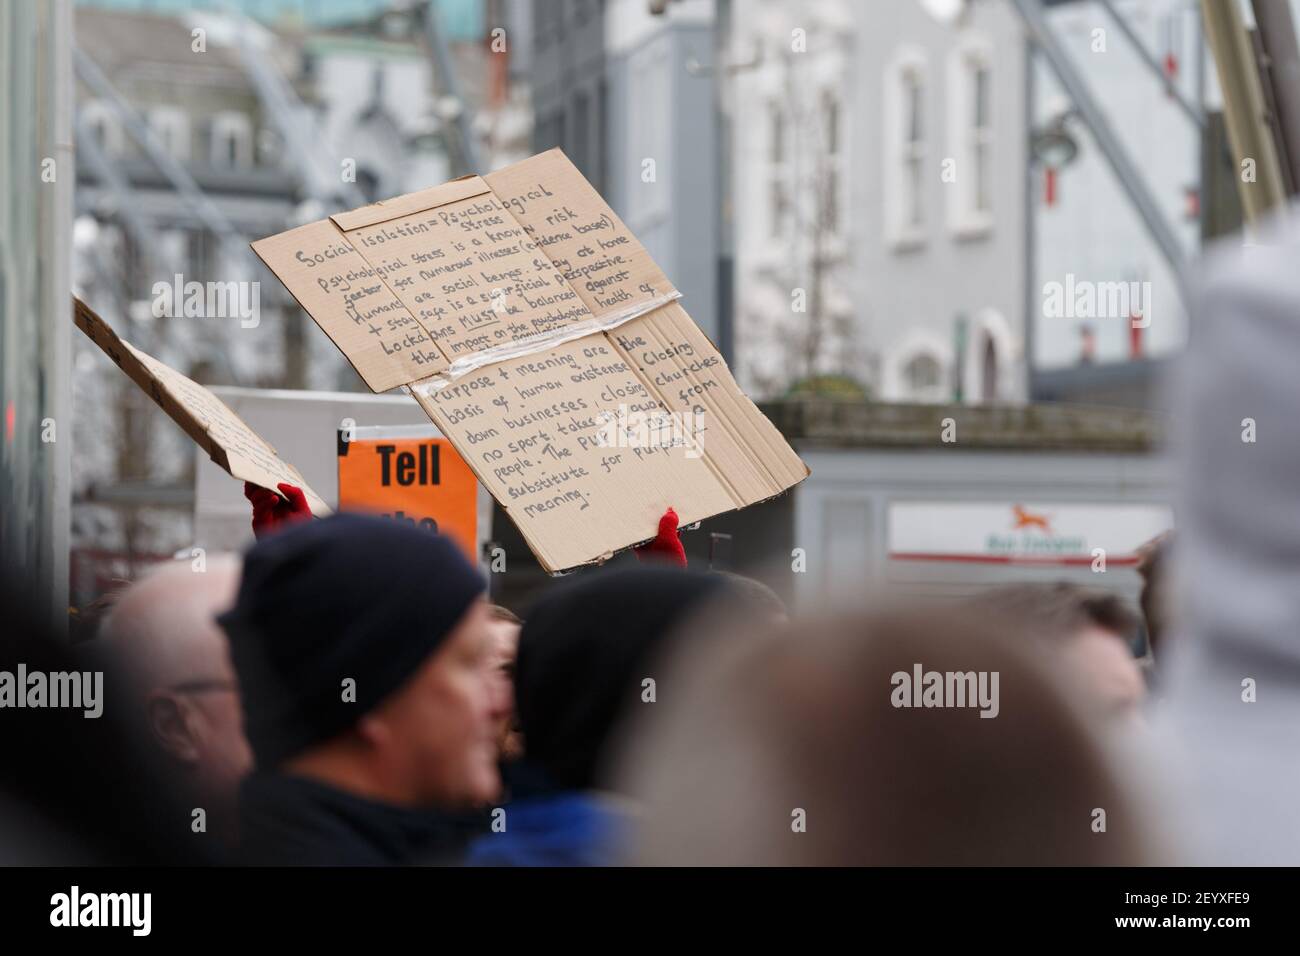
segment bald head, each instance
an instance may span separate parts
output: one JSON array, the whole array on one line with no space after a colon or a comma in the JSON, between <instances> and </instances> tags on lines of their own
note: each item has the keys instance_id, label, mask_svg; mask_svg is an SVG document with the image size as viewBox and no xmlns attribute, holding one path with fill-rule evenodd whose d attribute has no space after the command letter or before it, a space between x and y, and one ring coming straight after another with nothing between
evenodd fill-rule
<instances>
[{"instance_id":1,"label":"bald head","mask_svg":"<svg viewBox=\"0 0 1300 956\"><path fill-rule=\"evenodd\" d=\"M239 584L240 562L236 556L221 555L208 559L205 571L196 571L188 561L179 561L156 568L123 592L103 622L100 638L142 692L199 680L233 680L226 640L214 617L232 605Z\"/></svg>"},{"instance_id":2,"label":"bald head","mask_svg":"<svg viewBox=\"0 0 1300 956\"><path fill-rule=\"evenodd\" d=\"M152 571L125 591L103 622L99 642L135 690L134 706L153 743L172 761L179 778L177 783L191 791L198 807L205 808L209 828L226 838L232 838L238 782L252 767L252 755L243 733L240 700L227 640L214 618L233 604L241 573L240 559L225 555L208 558L204 571L196 571L189 561L176 561Z\"/></svg>"}]
</instances>

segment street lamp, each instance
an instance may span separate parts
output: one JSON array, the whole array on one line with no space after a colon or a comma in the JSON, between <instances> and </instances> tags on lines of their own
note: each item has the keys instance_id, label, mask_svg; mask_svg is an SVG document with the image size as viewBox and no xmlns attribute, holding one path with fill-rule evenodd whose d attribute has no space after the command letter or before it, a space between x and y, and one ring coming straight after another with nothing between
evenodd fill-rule
<instances>
[{"instance_id":1,"label":"street lamp","mask_svg":"<svg viewBox=\"0 0 1300 956\"><path fill-rule=\"evenodd\" d=\"M1056 199L1056 184L1059 171L1069 165L1078 157L1079 143L1066 124L1075 115L1073 109L1059 112L1047 125L1036 129L1031 137L1030 147L1033 157L1045 167L1045 201L1047 206L1054 206Z\"/></svg>"},{"instance_id":2,"label":"street lamp","mask_svg":"<svg viewBox=\"0 0 1300 956\"><path fill-rule=\"evenodd\" d=\"M1078 142L1067 127L1067 121L1074 115L1072 111L1066 111L1056 116L1045 126L1035 131L1031 140L1031 150L1036 160L1051 169L1062 169L1074 161L1079 151Z\"/></svg>"}]
</instances>

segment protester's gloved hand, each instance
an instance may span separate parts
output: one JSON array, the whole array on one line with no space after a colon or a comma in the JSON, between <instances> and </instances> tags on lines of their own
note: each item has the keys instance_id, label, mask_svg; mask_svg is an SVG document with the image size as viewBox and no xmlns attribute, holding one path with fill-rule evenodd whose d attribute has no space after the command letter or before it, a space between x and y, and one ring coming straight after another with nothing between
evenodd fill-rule
<instances>
[{"instance_id":1,"label":"protester's gloved hand","mask_svg":"<svg viewBox=\"0 0 1300 956\"><path fill-rule=\"evenodd\" d=\"M252 527L255 535L259 539L285 525L313 517L302 489L289 483L281 483L277 485L284 498L268 489L245 482L244 495L253 505Z\"/></svg>"},{"instance_id":2,"label":"protester's gloved hand","mask_svg":"<svg viewBox=\"0 0 1300 956\"><path fill-rule=\"evenodd\" d=\"M664 561L683 567L687 567L687 561L683 546L678 534L678 517L674 509L669 507L660 520L657 536L651 541L634 549L638 558L643 561Z\"/></svg>"}]
</instances>

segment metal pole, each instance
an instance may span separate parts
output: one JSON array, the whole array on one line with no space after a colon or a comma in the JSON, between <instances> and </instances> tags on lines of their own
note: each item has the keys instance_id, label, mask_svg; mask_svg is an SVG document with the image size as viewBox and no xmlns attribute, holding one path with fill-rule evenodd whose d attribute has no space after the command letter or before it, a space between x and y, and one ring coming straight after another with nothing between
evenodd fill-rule
<instances>
[{"instance_id":1,"label":"metal pole","mask_svg":"<svg viewBox=\"0 0 1300 956\"><path fill-rule=\"evenodd\" d=\"M1206 70L1205 39L1203 25L1197 0L1192 0L1194 16L1194 38L1196 58L1195 103L1200 116L1205 117ZM1206 164L1206 144L1208 140L1208 131L1204 128L1197 146L1196 166L1198 173L1197 194L1198 198L1197 223L1199 236L1204 236L1205 232L1208 178Z\"/></svg>"},{"instance_id":2,"label":"metal pole","mask_svg":"<svg viewBox=\"0 0 1300 956\"><path fill-rule=\"evenodd\" d=\"M1281 169L1271 130L1267 126L1263 92L1250 40L1236 0L1202 0L1202 11L1206 34L1217 65L1224 102L1224 114L1236 166L1239 171L1247 161L1252 161L1255 172L1254 181L1247 181L1238 174L1238 187L1248 222L1254 222L1286 201Z\"/></svg>"},{"instance_id":3,"label":"metal pole","mask_svg":"<svg viewBox=\"0 0 1300 956\"><path fill-rule=\"evenodd\" d=\"M1111 127L1102 109L1093 97L1084 80L1045 20L1041 0L1011 0L1023 19L1034 42L1042 52L1075 106L1170 267L1181 291L1186 289L1186 255L1178 239L1168 224L1132 160Z\"/></svg>"},{"instance_id":4,"label":"metal pole","mask_svg":"<svg viewBox=\"0 0 1300 956\"><path fill-rule=\"evenodd\" d=\"M1289 3L1285 0L1253 0L1253 9L1259 35L1268 60L1268 72L1275 110L1276 126L1280 139L1281 152L1290 172L1291 195L1300 194L1300 48L1297 43L1296 30Z\"/></svg>"},{"instance_id":5,"label":"metal pole","mask_svg":"<svg viewBox=\"0 0 1300 956\"><path fill-rule=\"evenodd\" d=\"M715 124L718 137L715 169L717 236L718 248L716 293L718 349L726 362L734 363L734 217L732 203L732 178L731 174L732 130L727 89L733 82L733 71L729 69L732 10L731 0L717 0L715 14L715 40L714 63L718 65L713 71Z\"/></svg>"},{"instance_id":6,"label":"metal pole","mask_svg":"<svg viewBox=\"0 0 1300 956\"><path fill-rule=\"evenodd\" d=\"M1036 55L1033 43L1026 40L1024 44L1025 80L1024 125L1025 139L1022 145L1025 155L1024 198L1024 310L1024 351L1026 400L1032 402L1038 398L1035 360L1036 324L1041 311L1041 302L1036 287L1037 258L1035 245L1037 236L1036 219L1038 191L1035 177L1036 169L1032 152L1031 139L1034 133L1037 106Z\"/></svg>"},{"instance_id":7,"label":"metal pole","mask_svg":"<svg viewBox=\"0 0 1300 956\"><path fill-rule=\"evenodd\" d=\"M47 412L60 428L59 440L41 446L49 457L47 473L50 480L47 537L45 544L49 602L56 636L67 636L69 602L72 427L71 341L73 324L70 320L72 201L75 178L75 161L72 136L74 95L70 52L74 30L72 0L56 0L46 6L47 57L44 80L50 91L49 139L61 175L50 185L43 211L48 230L41 271L45 282L43 294L53 320L42 337L42 364L50 379Z\"/></svg>"},{"instance_id":8,"label":"metal pole","mask_svg":"<svg viewBox=\"0 0 1300 956\"><path fill-rule=\"evenodd\" d=\"M457 110L455 119L461 153L461 168L458 174L481 173L488 172L482 166L473 132L473 112L461 93L456 69L451 59L450 51L438 21L437 0L428 0L425 6L423 18L426 36L432 57L432 64L439 92L455 102Z\"/></svg>"}]
</instances>

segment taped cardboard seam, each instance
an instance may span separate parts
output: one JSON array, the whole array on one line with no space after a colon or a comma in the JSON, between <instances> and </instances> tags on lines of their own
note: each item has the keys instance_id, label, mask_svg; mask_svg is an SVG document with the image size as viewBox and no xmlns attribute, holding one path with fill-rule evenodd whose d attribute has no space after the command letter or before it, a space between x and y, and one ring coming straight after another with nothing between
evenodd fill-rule
<instances>
[{"instance_id":1,"label":"taped cardboard seam","mask_svg":"<svg viewBox=\"0 0 1300 956\"><path fill-rule=\"evenodd\" d=\"M409 384L411 388L427 395L446 387L459 378L482 367L502 361L527 357L588 336L610 331L628 322L648 314L681 297L681 293L675 289L654 299L634 304L603 317L598 317L570 326L550 330L529 338L491 347L452 362L449 370Z\"/></svg>"}]
</instances>

